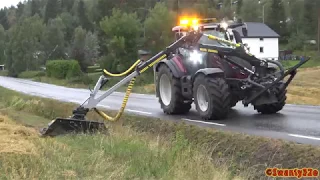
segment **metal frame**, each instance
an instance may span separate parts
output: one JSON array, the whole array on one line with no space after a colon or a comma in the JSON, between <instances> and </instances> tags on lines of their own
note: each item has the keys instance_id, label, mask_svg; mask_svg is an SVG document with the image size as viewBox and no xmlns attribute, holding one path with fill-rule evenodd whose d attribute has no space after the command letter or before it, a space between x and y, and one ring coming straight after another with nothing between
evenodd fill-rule
<instances>
[{"instance_id":1,"label":"metal frame","mask_svg":"<svg viewBox=\"0 0 320 180\"><path fill-rule=\"evenodd\" d=\"M104 94L97 98L95 98L96 95L103 85L102 84L103 80L104 81L108 79L103 75L101 75L94 88L87 101L89 102L85 105L80 108L90 109L94 108L104 99L110 95L123 85L129 82L134 78L138 76L146 70L152 66L155 67L154 65L158 62L159 62L166 57L168 57L170 53L172 53L177 48L185 41L188 36L186 35L184 36L183 36L178 40L173 43L164 50L160 52L159 53L148 60L144 62L140 62L136 68L136 70L124 78L119 82L106 91Z\"/></svg>"}]
</instances>

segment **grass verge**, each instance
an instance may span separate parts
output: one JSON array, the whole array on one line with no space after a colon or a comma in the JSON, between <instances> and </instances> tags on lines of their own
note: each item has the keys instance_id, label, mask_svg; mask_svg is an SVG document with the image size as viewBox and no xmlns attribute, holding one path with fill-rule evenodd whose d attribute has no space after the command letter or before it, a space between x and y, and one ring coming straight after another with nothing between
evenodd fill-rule
<instances>
[{"instance_id":1,"label":"grass verge","mask_svg":"<svg viewBox=\"0 0 320 180\"><path fill-rule=\"evenodd\" d=\"M0 172L14 178L25 177L29 179L38 177L47 178L71 178L108 179L112 173L112 178L117 179L127 178L150 179L214 179L213 177L220 179L244 177L243 179L265 179L265 169L270 167L287 168L301 168L308 167L320 169L320 148L307 145L303 145L272 139L202 128L182 123L176 123L132 115L124 115L121 120L124 126L120 126L120 130L111 124L107 124L110 128L112 136L108 137L100 135L94 136L69 136L52 139L37 139L33 142L36 149L34 154L23 155L11 154L0 155L2 165ZM0 102L2 102L2 114L19 122L30 126L37 127L57 117L68 117L76 105L69 103L64 103L53 100L29 96L1 88L0 95ZM89 119L101 119L95 114L89 113ZM20 116L15 113L19 112Z\"/></svg>"},{"instance_id":2,"label":"grass verge","mask_svg":"<svg viewBox=\"0 0 320 180\"><path fill-rule=\"evenodd\" d=\"M209 154L199 150L185 139L183 135L178 133L171 137L144 132L138 132L128 126L117 128L117 132L110 126L110 131L111 135L107 136L99 134L92 136L82 134L75 136L71 135L62 137L50 138L38 138L37 129L43 126L56 116L66 116L74 106L73 104L65 103L60 104L59 102L46 99L35 98L31 96L27 96L1 88L0 115L0 179L7 179L108 179L200 179L214 179L218 180L229 179L247 179L239 176L235 176L232 172L228 170L228 165L222 163L218 166L213 165ZM139 117L129 117L133 120ZM90 114L91 119L96 115Z\"/></svg>"},{"instance_id":3,"label":"grass verge","mask_svg":"<svg viewBox=\"0 0 320 180\"><path fill-rule=\"evenodd\" d=\"M320 71L320 67L316 67L318 68L307 68L299 69L297 74L296 76L291 83L288 88L287 101L287 103L294 104L315 105L320 105L320 81L319 77Z\"/></svg>"}]
</instances>

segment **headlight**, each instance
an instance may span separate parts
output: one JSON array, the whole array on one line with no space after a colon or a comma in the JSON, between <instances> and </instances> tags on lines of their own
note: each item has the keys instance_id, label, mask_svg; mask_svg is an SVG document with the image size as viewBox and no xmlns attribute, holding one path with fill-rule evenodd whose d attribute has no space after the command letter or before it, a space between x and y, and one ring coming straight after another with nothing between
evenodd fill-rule
<instances>
[{"instance_id":1,"label":"headlight","mask_svg":"<svg viewBox=\"0 0 320 180\"><path fill-rule=\"evenodd\" d=\"M193 62L193 64L198 64L196 63L202 64L202 60L203 56L201 53L198 52L200 51L194 50L190 53L189 60Z\"/></svg>"},{"instance_id":2,"label":"headlight","mask_svg":"<svg viewBox=\"0 0 320 180\"><path fill-rule=\"evenodd\" d=\"M228 24L226 22L222 22L221 25L222 28L226 30L228 28Z\"/></svg>"}]
</instances>

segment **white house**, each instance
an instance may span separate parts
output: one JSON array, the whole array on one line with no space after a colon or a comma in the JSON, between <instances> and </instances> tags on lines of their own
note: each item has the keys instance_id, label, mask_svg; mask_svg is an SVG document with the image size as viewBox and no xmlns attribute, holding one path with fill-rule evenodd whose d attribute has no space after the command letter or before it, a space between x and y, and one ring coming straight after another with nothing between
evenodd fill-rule
<instances>
[{"instance_id":1,"label":"white house","mask_svg":"<svg viewBox=\"0 0 320 180\"><path fill-rule=\"evenodd\" d=\"M249 49L251 54L255 55L258 58L265 59L278 60L279 54L279 39L280 35L273 31L270 27L263 23L257 22L244 22L247 26L248 34L245 38L242 32L242 27L235 28L235 30L239 32L241 36L243 43L248 44Z\"/></svg>"}]
</instances>

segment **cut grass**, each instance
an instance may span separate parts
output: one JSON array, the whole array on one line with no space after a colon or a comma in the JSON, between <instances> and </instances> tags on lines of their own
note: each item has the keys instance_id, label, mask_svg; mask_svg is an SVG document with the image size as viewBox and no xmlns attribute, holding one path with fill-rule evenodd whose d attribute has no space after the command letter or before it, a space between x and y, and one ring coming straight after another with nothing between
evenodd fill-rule
<instances>
[{"instance_id":1,"label":"cut grass","mask_svg":"<svg viewBox=\"0 0 320 180\"><path fill-rule=\"evenodd\" d=\"M13 106L14 103L6 103L1 106L6 106L10 109L3 109L0 113L0 178L3 179L105 179L188 179L192 180L197 179L201 180L210 179L222 180L225 179L245 179L247 178L232 177L225 164L218 166L213 166L208 154L201 152L188 143L182 136L177 136L169 140L162 136L151 136L145 133L138 133L127 127L123 127L116 132L112 132L111 136L97 135L91 136L82 134L75 136L71 135L52 139L42 139L38 138L37 132L32 128L25 127L16 123L15 121L35 126L38 126L37 119L41 124L50 120L28 113L32 111L26 107L21 109L21 106ZM17 109L23 110L18 113Z\"/></svg>"},{"instance_id":2,"label":"cut grass","mask_svg":"<svg viewBox=\"0 0 320 180\"><path fill-rule=\"evenodd\" d=\"M307 145L301 145L280 140L246 135L239 133L224 132L212 129L201 128L196 126L157 120L158 119L129 115L124 115L121 119L124 126L115 126L111 124L106 124L110 129L111 136L87 136L83 135L59 137L52 139L38 139L33 142L37 148L38 155L2 155L0 161L4 162L0 171L11 179L31 179L39 177L43 179L109 179L162 179L224 179L236 177L245 177L242 179L265 179L264 170L269 167L288 168L301 168L308 167L320 169L320 148ZM57 117L68 117L76 105L69 103L64 103L53 100L24 95L0 87L0 104L7 116L22 123L38 127L37 119L41 124ZM88 119L101 120L96 114L89 113ZM115 111L107 113L114 115ZM14 113L19 111L20 115Z\"/></svg>"},{"instance_id":3,"label":"cut grass","mask_svg":"<svg viewBox=\"0 0 320 180\"><path fill-rule=\"evenodd\" d=\"M0 156L1 163L0 170L2 178L11 179L113 179L183 179L228 179L230 174L225 167L214 167L206 155L195 150L187 145L177 142L174 144L164 139L156 139L144 134L134 132L128 128L124 128L121 132L112 133L112 136L105 136L101 135L89 136L85 135L58 137L54 139L39 139L33 129L23 127L13 122L6 116L0 116L7 123L5 127L1 122L0 127L2 129L8 126L10 133L6 132L6 136L1 136L7 143L0 142L1 147ZM30 118L25 118L26 122Z\"/></svg>"},{"instance_id":4,"label":"cut grass","mask_svg":"<svg viewBox=\"0 0 320 180\"><path fill-rule=\"evenodd\" d=\"M299 69L299 70L295 78L291 83L288 88L288 94L287 103L296 104L318 105L320 105L320 77L319 79L320 71L320 67L316 67L318 68L309 68Z\"/></svg>"}]
</instances>

